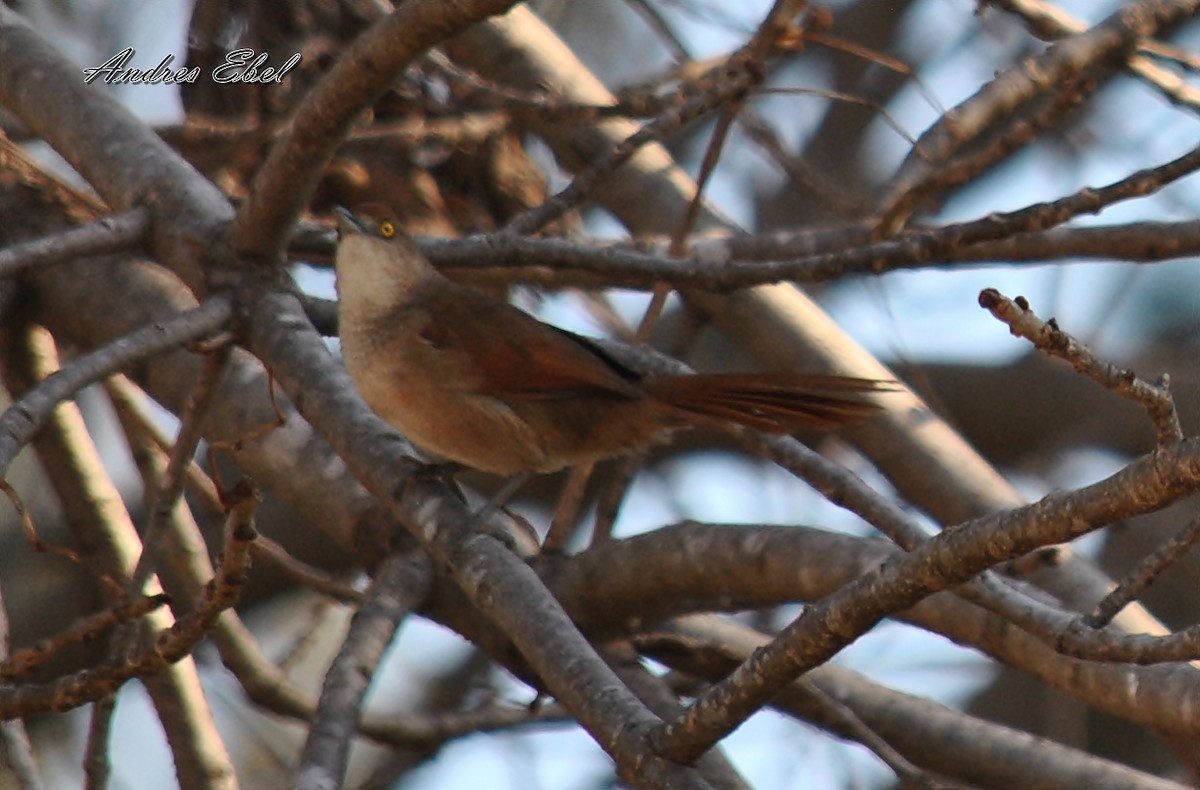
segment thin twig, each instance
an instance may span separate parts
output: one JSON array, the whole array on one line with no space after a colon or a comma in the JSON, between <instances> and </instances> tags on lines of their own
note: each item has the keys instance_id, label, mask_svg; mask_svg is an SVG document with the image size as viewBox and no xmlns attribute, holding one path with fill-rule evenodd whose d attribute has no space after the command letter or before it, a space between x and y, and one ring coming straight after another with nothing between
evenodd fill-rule
<instances>
[{"instance_id":1,"label":"thin twig","mask_svg":"<svg viewBox=\"0 0 1200 790\"><path fill-rule=\"evenodd\" d=\"M1031 309L1027 301L1022 297L1011 300L989 287L979 294L979 304L1008 326L1012 334L1027 339L1037 348L1047 354L1067 361L1078 371L1109 390L1136 403L1146 411L1156 431L1157 442L1160 446L1181 441L1183 436L1173 398L1168 389L1169 380L1165 374L1157 385L1138 378L1133 371L1100 361L1087 348L1070 335L1060 329L1053 318L1043 322Z\"/></svg>"},{"instance_id":2,"label":"thin twig","mask_svg":"<svg viewBox=\"0 0 1200 790\"><path fill-rule=\"evenodd\" d=\"M104 790L108 788L111 771L110 754L110 740L113 718L116 706L116 697L112 693L93 703L90 715L84 762L85 786L86 790Z\"/></svg>"},{"instance_id":3,"label":"thin twig","mask_svg":"<svg viewBox=\"0 0 1200 790\"><path fill-rule=\"evenodd\" d=\"M186 481L185 468L193 462L196 450L202 438L202 425L216 392L217 384L224 373L233 347L232 342L225 342L207 355L200 377L193 387L180 417L180 428L158 486L151 495L149 505L150 517L143 534L143 547L136 566L130 576L127 589L130 593L139 590L153 573L157 543L168 521L170 512L180 500Z\"/></svg>"},{"instance_id":4,"label":"thin twig","mask_svg":"<svg viewBox=\"0 0 1200 790\"><path fill-rule=\"evenodd\" d=\"M594 547L611 539L613 530L622 503L642 465L644 459L639 453L619 460L615 466L611 478L599 494L595 508L595 513L590 545Z\"/></svg>"},{"instance_id":5,"label":"thin twig","mask_svg":"<svg viewBox=\"0 0 1200 790\"><path fill-rule=\"evenodd\" d=\"M1084 622L1088 627L1099 628L1106 626L1118 612L1141 595L1161 572L1182 558L1200 538L1200 517L1193 519L1190 524L1173 535L1153 552L1142 559L1118 584L1114 590L1099 603L1094 611L1085 618Z\"/></svg>"},{"instance_id":6,"label":"thin twig","mask_svg":"<svg viewBox=\"0 0 1200 790\"><path fill-rule=\"evenodd\" d=\"M23 717L52 710L66 710L101 699L111 694L130 678L150 676L188 655L198 641L208 633L221 612L233 606L246 580L248 545L255 536L250 520L258 502L257 496L247 484L237 488L226 525L226 540L221 563L214 578L206 587L202 599L193 611L156 635L153 640L126 661L81 671L49 683L0 688L0 718Z\"/></svg>"},{"instance_id":7,"label":"thin twig","mask_svg":"<svg viewBox=\"0 0 1200 790\"><path fill-rule=\"evenodd\" d=\"M327 573L294 557L280 544L263 534L250 546L255 561L266 561L277 567L285 575L302 585L342 603L357 605L361 600L361 593L353 587L332 577ZM136 447L137 437L143 437L166 456L174 445L153 422L143 406L147 398L136 385L123 375L119 374L105 380L105 387L117 413L130 436L130 444ZM190 459L184 470L188 487L211 512L220 513L223 507L213 480L194 459Z\"/></svg>"},{"instance_id":8,"label":"thin twig","mask_svg":"<svg viewBox=\"0 0 1200 790\"><path fill-rule=\"evenodd\" d=\"M883 207L872 233L876 238L892 236L923 202L954 187L964 184L976 178L1026 145L1039 139L1039 135L1094 92L1097 86L1094 80L1077 79L1067 83L1031 117L1014 119L1007 129L980 150L959 156L937 167L902 193L893 196L889 204Z\"/></svg>"},{"instance_id":9,"label":"thin twig","mask_svg":"<svg viewBox=\"0 0 1200 790\"><path fill-rule=\"evenodd\" d=\"M586 198L598 182L633 157L644 145L659 141L705 114L745 94L762 81L766 59L778 42L793 30L793 19L802 4L794 0L778 0L746 45L730 56L725 63L707 73L704 81L708 84L696 96L688 98L671 107L617 145L605 156L577 174L571 184L538 206L519 215L508 223L500 232L511 235L530 235L561 216ZM724 136L720 133L715 139L719 141ZM693 199L693 210L699 210Z\"/></svg>"},{"instance_id":10,"label":"thin twig","mask_svg":"<svg viewBox=\"0 0 1200 790\"><path fill-rule=\"evenodd\" d=\"M104 610L78 619L70 626L52 637L41 640L33 646L13 651L0 665L0 682L9 683L24 676L57 654L67 646L95 640L104 632L119 623L131 621L159 608L168 602L168 597L163 594L148 596L139 596L120 600Z\"/></svg>"},{"instance_id":11,"label":"thin twig","mask_svg":"<svg viewBox=\"0 0 1200 790\"><path fill-rule=\"evenodd\" d=\"M598 182L624 164L644 146L658 141L727 102L731 98L744 92L753 81L746 71L731 73L728 79L719 82L719 88L691 99L676 107L672 107L654 120L647 123L586 169L578 173L568 186L539 205L520 214L500 230L501 234L519 237L533 234L578 205L590 195Z\"/></svg>"},{"instance_id":12,"label":"thin twig","mask_svg":"<svg viewBox=\"0 0 1200 790\"><path fill-rule=\"evenodd\" d=\"M585 462L571 468L558 498L547 534L542 544L542 552L561 552L566 551L575 532L577 521L588 484L595 466L595 462Z\"/></svg>"}]
</instances>

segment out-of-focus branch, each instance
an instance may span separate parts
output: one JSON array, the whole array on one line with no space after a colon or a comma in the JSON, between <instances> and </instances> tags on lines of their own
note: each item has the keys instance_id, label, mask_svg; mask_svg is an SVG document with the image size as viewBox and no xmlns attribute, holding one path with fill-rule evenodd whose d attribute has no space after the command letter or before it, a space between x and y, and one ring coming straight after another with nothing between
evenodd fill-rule
<instances>
[{"instance_id":1,"label":"out-of-focus branch","mask_svg":"<svg viewBox=\"0 0 1200 790\"><path fill-rule=\"evenodd\" d=\"M234 213L225 196L175 153L143 123L108 94L82 80L79 71L28 27L16 12L0 4L0 59L6 66L0 70L0 105L17 114L29 129L49 142L115 210L124 211L141 206L152 207L155 217L176 217L176 221L151 223L150 247L200 297L208 291L206 270L208 251L220 243L221 232Z\"/></svg>"},{"instance_id":2,"label":"out-of-focus branch","mask_svg":"<svg viewBox=\"0 0 1200 790\"><path fill-rule=\"evenodd\" d=\"M232 316L232 305L227 298L214 298L193 310L161 324L146 327L115 342L72 361L54 376L41 382L22 397L19 408L8 408L0 418L0 473L7 468L16 454L32 437L59 403L69 398L85 386L128 367L137 362L187 342L208 336L225 327Z\"/></svg>"},{"instance_id":3,"label":"out-of-focus branch","mask_svg":"<svg viewBox=\"0 0 1200 790\"><path fill-rule=\"evenodd\" d=\"M0 250L0 278L6 277L28 268L53 264L74 257L82 257L118 251L138 245L147 233L149 225L148 211L138 208L117 216L101 218L92 223L56 235L27 242Z\"/></svg>"},{"instance_id":4,"label":"out-of-focus branch","mask_svg":"<svg viewBox=\"0 0 1200 790\"><path fill-rule=\"evenodd\" d=\"M273 262L280 257L289 230L307 202L325 166L355 119L384 93L407 64L432 45L491 15L506 12L517 0L472 0L450 4L434 0L418 0L403 4L356 40L299 108L256 175L252 189L234 224L231 240L234 248L247 258Z\"/></svg>"},{"instance_id":5,"label":"out-of-focus branch","mask_svg":"<svg viewBox=\"0 0 1200 790\"><path fill-rule=\"evenodd\" d=\"M1037 0L987 0L987 4L1000 8L1022 19L1034 35L1053 41L1082 33L1086 30L1086 24L1056 6ZM1179 75L1158 65L1151 56L1161 50L1145 42L1139 42L1137 49L1139 53L1128 58L1124 66L1132 73L1156 89L1171 102L1200 113L1200 92L1186 83Z\"/></svg>"},{"instance_id":6,"label":"out-of-focus branch","mask_svg":"<svg viewBox=\"0 0 1200 790\"><path fill-rule=\"evenodd\" d=\"M1063 40L1018 66L1004 71L969 98L947 113L920 137L904 163L890 181L886 190L890 197L903 193L922 180L930 170L976 139L994 123L1009 117L1035 98L1077 76L1086 68L1098 69L1110 76L1119 64L1133 54L1141 41L1165 32L1188 20L1200 5L1196 0L1139 0L1123 4L1109 17L1091 29Z\"/></svg>"}]
</instances>

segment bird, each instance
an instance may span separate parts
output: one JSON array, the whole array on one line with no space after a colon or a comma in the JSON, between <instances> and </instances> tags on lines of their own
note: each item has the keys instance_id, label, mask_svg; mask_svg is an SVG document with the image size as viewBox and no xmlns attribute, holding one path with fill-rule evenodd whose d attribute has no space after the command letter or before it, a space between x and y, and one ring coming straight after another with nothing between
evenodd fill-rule
<instances>
[{"instance_id":1,"label":"bird","mask_svg":"<svg viewBox=\"0 0 1200 790\"><path fill-rule=\"evenodd\" d=\"M504 300L446 278L432 266L385 208L377 204L360 207L356 214L338 206L338 241L335 258L339 332L344 363L355 386L369 407L425 453L478 470L505 476L545 474L666 443L676 431L705 422L726 421L777 434L801 428L828 430L861 420L881 408L861 395L889 389L887 382L838 376L787 374L643 374L621 363L593 340L542 322Z\"/></svg>"}]
</instances>

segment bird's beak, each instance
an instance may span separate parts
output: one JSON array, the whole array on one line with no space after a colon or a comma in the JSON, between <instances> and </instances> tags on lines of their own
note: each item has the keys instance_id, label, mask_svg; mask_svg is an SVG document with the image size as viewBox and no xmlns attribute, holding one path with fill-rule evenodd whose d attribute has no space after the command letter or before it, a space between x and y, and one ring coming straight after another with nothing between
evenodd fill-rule
<instances>
[{"instance_id":1,"label":"bird's beak","mask_svg":"<svg viewBox=\"0 0 1200 790\"><path fill-rule=\"evenodd\" d=\"M363 225L349 210L341 206L335 206L333 210L338 220L337 228L339 241L340 240L351 234L365 234L367 231Z\"/></svg>"}]
</instances>

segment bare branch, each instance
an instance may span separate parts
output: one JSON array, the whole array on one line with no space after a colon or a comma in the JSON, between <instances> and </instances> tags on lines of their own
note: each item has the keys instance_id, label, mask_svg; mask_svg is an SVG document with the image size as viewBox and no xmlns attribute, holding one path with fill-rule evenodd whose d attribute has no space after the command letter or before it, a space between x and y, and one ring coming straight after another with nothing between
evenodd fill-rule
<instances>
[{"instance_id":1,"label":"bare branch","mask_svg":"<svg viewBox=\"0 0 1200 790\"><path fill-rule=\"evenodd\" d=\"M1158 444L1165 445L1181 441L1183 434L1173 399L1168 389L1168 379L1165 375L1158 385L1144 381L1133 372L1099 360L1084 346L1059 328L1055 320L1043 321L1035 315L1023 297L1011 301L994 289L988 288L979 294L979 304L1009 326L1012 334L1029 340L1041 351L1069 362L1074 368L1108 389L1139 404L1147 413L1155 427Z\"/></svg>"},{"instance_id":2,"label":"bare branch","mask_svg":"<svg viewBox=\"0 0 1200 790\"><path fill-rule=\"evenodd\" d=\"M197 641L209 631L220 612L234 604L244 582L248 544L255 535L248 519L257 502L247 489L235 502L227 522L226 544L221 566L213 580L206 588L203 599L194 611L167 629L158 633L152 642L126 661L80 672L46 684L0 689L0 718L14 718L51 710L65 710L108 696L130 678L150 676L188 655Z\"/></svg>"},{"instance_id":3,"label":"bare branch","mask_svg":"<svg viewBox=\"0 0 1200 790\"><path fill-rule=\"evenodd\" d=\"M102 218L90 224L48 237L16 245L0 251L0 278L7 277L28 268L53 264L61 260L124 250L138 245L146 235L149 225L148 213L143 209L136 209L121 215Z\"/></svg>"},{"instance_id":4,"label":"bare branch","mask_svg":"<svg viewBox=\"0 0 1200 790\"><path fill-rule=\"evenodd\" d=\"M957 107L942 116L941 120L924 133L889 185L889 193L895 195L907 191L913 183L922 180L931 163L941 162L973 140L993 123L1010 115L1027 101L1072 79L1088 67L1107 67L1111 73L1112 65L1127 58L1141 41L1166 31L1190 18L1200 4L1192 0L1141 0L1125 4L1093 29L1066 39L1040 54L1002 73Z\"/></svg>"},{"instance_id":5,"label":"bare branch","mask_svg":"<svg viewBox=\"0 0 1200 790\"><path fill-rule=\"evenodd\" d=\"M125 599L104 610L78 620L62 632L31 647L13 651L0 665L0 681L8 683L26 675L68 645L94 640L117 624L138 618L165 605L170 599L164 594Z\"/></svg>"},{"instance_id":6,"label":"bare branch","mask_svg":"<svg viewBox=\"0 0 1200 790\"><path fill-rule=\"evenodd\" d=\"M352 619L349 632L326 677L322 692L297 770L296 787L300 790L335 790L343 785L352 737L356 734L362 701L374 672L390 644L402 619L418 606L428 591L430 572L423 555L396 554L384 560L364 598L362 606Z\"/></svg>"},{"instance_id":7,"label":"bare branch","mask_svg":"<svg viewBox=\"0 0 1200 790\"><path fill-rule=\"evenodd\" d=\"M104 581L101 590L111 606L121 609L128 598L128 582L140 546L135 526L114 484L107 475L78 410L71 405L60 404L50 412L46 426L33 437L33 443L62 506L81 558ZM146 686L170 744L179 782L199 787L228 788L235 774L200 688L195 665L189 661L147 678ZM55 347L48 333L35 327L14 329L20 340L10 345L3 364L6 381L13 392L22 395L61 372ZM140 620L121 619L109 646L111 656L121 656L137 642L137 636L172 625L170 612L152 606ZM106 753L109 706L101 705L93 717L93 737L88 762L100 776L107 771Z\"/></svg>"},{"instance_id":8,"label":"bare branch","mask_svg":"<svg viewBox=\"0 0 1200 790\"><path fill-rule=\"evenodd\" d=\"M31 30L15 11L0 5L0 60L6 64L0 72L0 104L16 113L28 128L51 144L115 210L124 211L140 206L150 207L157 216L186 217L188 222L153 223L149 246L200 296L207 292L203 257L234 213L225 197L108 93L84 82L79 71Z\"/></svg>"},{"instance_id":9,"label":"bare branch","mask_svg":"<svg viewBox=\"0 0 1200 790\"><path fill-rule=\"evenodd\" d=\"M0 418L0 471L5 470L18 450L28 442L58 403L72 396L86 385L117 372L134 363L183 344L212 334L223 328L232 317L232 306L227 298L213 298L191 311L180 314L171 320L144 328L71 362L60 371L31 389L19 402L9 407Z\"/></svg>"},{"instance_id":10,"label":"bare branch","mask_svg":"<svg viewBox=\"0 0 1200 790\"><path fill-rule=\"evenodd\" d=\"M276 378L300 411L345 459L351 471L453 576L455 581L476 607L508 635L548 688L614 758L621 771L640 765L642 782L677 781L693 786L693 772L653 756L642 734L657 720L615 676L528 567L492 536L475 531L473 517L450 491L419 473L420 465L406 455L388 427L372 414L357 396L344 368L330 364L329 354L298 356L301 349L323 349L293 296L266 297L249 331L253 349L265 358L274 359ZM329 415L344 415L346 423L334 426Z\"/></svg>"},{"instance_id":11,"label":"bare branch","mask_svg":"<svg viewBox=\"0 0 1200 790\"><path fill-rule=\"evenodd\" d=\"M517 0L474 0L452 4L431 0L405 3L355 41L298 110L255 177L253 187L234 224L230 238L235 249L252 260L273 261L280 256L289 229L310 196L323 169L358 115L380 97L405 67L423 51L488 16L505 12Z\"/></svg>"},{"instance_id":12,"label":"bare branch","mask_svg":"<svg viewBox=\"0 0 1200 790\"><path fill-rule=\"evenodd\" d=\"M150 499L150 519L143 533L143 550L129 580L129 589L134 590L139 588L154 571L156 544L167 524L170 512L180 500L185 483L184 468L191 463L202 436L201 425L213 398L218 380L226 372L232 347L231 341L227 339L216 350L209 352L202 374L195 386L180 420L180 429L159 483Z\"/></svg>"},{"instance_id":13,"label":"bare branch","mask_svg":"<svg viewBox=\"0 0 1200 790\"><path fill-rule=\"evenodd\" d=\"M1122 608L1138 598L1160 573L1183 557L1200 538L1200 518L1196 518L1186 527L1181 529L1155 551L1142 559L1104 600L1099 603L1094 611L1085 618L1085 624L1093 629L1106 626Z\"/></svg>"},{"instance_id":14,"label":"bare branch","mask_svg":"<svg viewBox=\"0 0 1200 790\"><path fill-rule=\"evenodd\" d=\"M608 636L636 633L638 624L714 611L752 611L787 603L817 601L903 555L899 549L879 540L868 540L801 526L688 523L666 526L639 536L606 542L568 559L544 563L542 576L585 633ZM1188 664L1144 666L1081 661L1056 652L1063 634L1070 631L1080 616L1051 604L1035 590L1001 593L994 588L1019 584L994 576L930 596L894 617L980 651L1100 710L1135 724L1190 738L1198 731L1187 702L1198 692L1200 674ZM754 568L753 575L713 573L713 567ZM981 587L987 595L972 594Z\"/></svg>"},{"instance_id":15,"label":"bare branch","mask_svg":"<svg viewBox=\"0 0 1200 790\"><path fill-rule=\"evenodd\" d=\"M1155 64L1152 56L1160 53L1160 46L1155 42L1144 41L1137 44L1139 54L1129 57L1125 65L1126 69L1156 89L1171 102L1194 112L1200 112L1200 92L1190 86L1176 74ZM1050 40L1057 40L1084 32L1087 26L1061 9L1038 0L987 0L990 4L1020 17L1035 35Z\"/></svg>"},{"instance_id":16,"label":"bare branch","mask_svg":"<svg viewBox=\"0 0 1200 790\"><path fill-rule=\"evenodd\" d=\"M1059 787L1105 787L1150 790L1182 790L1182 786L1041 738L1029 738L1027 734L954 711L940 705L884 688L844 668L826 665L811 672L806 678L783 687L772 705L782 710L853 738L804 700L807 695L795 693L795 685L807 681L826 694L850 707L859 718L915 764L988 788L1002 790L1027 783L1027 766L1037 764L1040 778ZM663 628L668 640L674 633L694 649L690 652L669 649L669 644L652 652L667 664L717 682L769 641L767 636L735 623L707 615L674 620ZM928 749L929 737L935 738L939 748Z\"/></svg>"},{"instance_id":17,"label":"bare branch","mask_svg":"<svg viewBox=\"0 0 1200 790\"><path fill-rule=\"evenodd\" d=\"M762 649L723 682L701 695L688 711L658 732L660 748L679 760L701 754L767 701L778 687L824 661L887 614L907 608L933 592L963 582L988 567L1046 545L1065 542L1119 519L1161 508L1200 487L1200 440L1184 440L1139 459L1108 479L1075 491L1050 494L1036 503L995 515L974 519L942 533L910 553L866 575L805 610L772 644Z\"/></svg>"}]
</instances>

